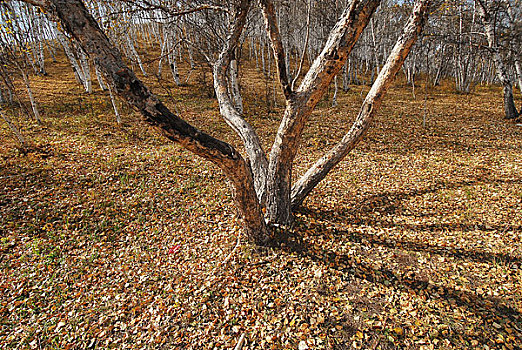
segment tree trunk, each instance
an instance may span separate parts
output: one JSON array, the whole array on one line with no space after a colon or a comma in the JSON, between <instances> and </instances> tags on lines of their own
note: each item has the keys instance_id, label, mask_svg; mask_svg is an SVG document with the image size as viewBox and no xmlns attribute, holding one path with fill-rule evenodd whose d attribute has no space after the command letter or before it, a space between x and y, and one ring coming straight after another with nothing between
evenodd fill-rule
<instances>
[{"instance_id":1,"label":"tree trunk","mask_svg":"<svg viewBox=\"0 0 522 350\"><path fill-rule=\"evenodd\" d=\"M286 100L285 112L270 153L267 180L267 205L266 217L269 223L279 225L288 225L292 222L291 203L291 188L292 166L301 138L305 123L333 79L340 71L353 47L379 4L381 0L354 0L331 31L326 44L322 52L313 63L298 89L294 92L286 75L285 55L273 7L269 0L259 0L265 21L266 30L271 41L281 86Z\"/></svg>"},{"instance_id":2,"label":"tree trunk","mask_svg":"<svg viewBox=\"0 0 522 350\"><path fill-rule=\"evenodd\" d=\"M503 87L504 101L504 106L505 118L513 120L517 118L519 114L515 106L513 95L513 91L511 79L509 77L498 46L495 30L494 20L482 0L475 0L477 5L478 10L483 22L490 52L491 52L496 69L497 76Z\"/></svg>"},{"instance_id":3,"label":"tree trunk","mask_svg":"<svg viewBox=\"0 0 522 350\"><path fill-rule=\"evenodd\" d=\"M237 60L234 56L230 62L229 69L229 77L230 93L231 93L235 108L237 109L240 114L243 114L243 102L240 91L238 75L238 64Z\"/></svg>"},{"instance_id":4,"label":"tree trunk","mask_svg":"<svg viewBox=\"0 0 522 350\"><path fill-rule=\"evenodd\" d=\"M21 73L23 78L24 83L26 87L33 112L34 118L39 124L42 124L37 104L32 92L29 79L23 68L19 67Z\"/></svg>"},{"instance_id":5,"label":"tree trunk","mask_svg":"<svg viewBox=\"0 0 522 350\"><path fill-rule=\"evenodd\" d=\"M16 137L19 143L21 148L25 147L25 141L19 130L14 124L11 120L8 115L4 114L2 110L0 108L0 114L6 123Z\"/></svg>"}]
</instances>

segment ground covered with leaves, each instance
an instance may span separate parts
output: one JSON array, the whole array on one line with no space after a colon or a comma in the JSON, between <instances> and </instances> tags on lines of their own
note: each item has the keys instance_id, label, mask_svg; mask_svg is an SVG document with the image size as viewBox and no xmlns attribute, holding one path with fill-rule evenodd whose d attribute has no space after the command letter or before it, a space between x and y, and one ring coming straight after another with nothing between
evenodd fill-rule
<instances>
[{"instance_id":1,"label":"ground covered with leaves","mask_svg":"<svg viewBox=\"0 0 522 350\"><path fill-rule=\"evenodd\" d=\"M52 65L49 76L32 78L45 124L37 125L23 117L16 118L31 146L22 153L6 125L0 125L0 347L24 349L142 348L173 349L232 349L244 334L244 349L516 349L522 348L522 129L502 119L501 89L478 86L471 95L457 95L447 86L430 88L427 98L418 92L415 100L409 87L399 84L392 89L368 136L307 199L286 239L276 247L260 249L246 244L241 236L225 178L217 168L160 137L123 105L123 125L116 124L109 100L100 91L88 96L77 86L66 63ZM311 119L296 166L297 176L346 132L368 87L356 86L341 94L336 108L326 99ZM151 81L173 110L215 135L237 144L237 140L219 118L217 104L201 84L206 79L199 71L183 88ZM262 88L270 85L260 78L243 76L246 111L269 147L280 118L280 108L271 104Z\"/></svg>"}]
</instances>

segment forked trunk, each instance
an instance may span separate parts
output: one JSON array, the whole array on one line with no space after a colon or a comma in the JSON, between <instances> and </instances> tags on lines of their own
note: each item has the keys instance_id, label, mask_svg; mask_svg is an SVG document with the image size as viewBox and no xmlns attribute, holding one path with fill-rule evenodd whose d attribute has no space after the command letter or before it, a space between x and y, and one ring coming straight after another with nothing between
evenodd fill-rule
<instances>
[{"instance_id":1,"label":"forked trunk","mask_svg":"<svg viewBox=\"0 0 522 350\"><path fill-rule=\"evenodd\" d=\"M268 0L259 0L265 21L266 30L271 41L279 79L286 101L286 109L270 153L267 180L267 186L266 217L269 223L279 225L288 225L292 222L291 201L291 183L293 162L299 146L305 124L317 104L336 75L340 72L356 42L379 4L381 0L354 0L345 11L328 36L327 42L321 53L315 60L298 88L294 92L287 74L284 49L275 16L273 4Z\"/></svg>"}]
</instances>

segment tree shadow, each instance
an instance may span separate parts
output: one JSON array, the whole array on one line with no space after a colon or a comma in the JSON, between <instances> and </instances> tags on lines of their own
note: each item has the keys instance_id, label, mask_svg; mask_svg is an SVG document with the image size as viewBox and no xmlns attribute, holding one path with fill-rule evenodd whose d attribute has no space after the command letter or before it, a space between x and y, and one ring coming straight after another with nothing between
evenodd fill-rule
<instances>
[{"instance_id":1,"label":"tree shadow","mask_svg":"<svg viewBox=\"0 0 522 350\"><path fill-rule=\"evenodd\" d=\"M324 236L340 241L349 241L367 246L427 253L480 263L506 264L513 268L522 267L522 257L500 252L491 252L481 249L455 247L450 243L446 245L439 245L434 242L401 238L397 239L388 236L368 233L363 230L353 230L341 228L348 221L352 227L400 228L419 233L452 231L469 232L475 231L490 232L522 232L522 225L498 225L446 223L396 225L390 217L397 215L402 211L403 202L415 197L443 190L455 190L460 188L482 184L498 184L517 185L522 184L522 179L490 179L484 176L468 181L448 182L441 182L423 189L400 191L387 191L365 197L357 206L353 205L348 208L337 207L331 210L304 208L299 211L304 217L296 222L296 229L289 233L281 245L281 249L302 256L325 266L336 270L344 275L414 294L425 300L432 299L446 304L449 310L454 305L461 307L468 313L480 319L482 334L479 338L454 332L451 336L453 341L464 344L458 337L464 337L467 342L476 339L483 343L496 346L492 334L504 333L505 329L498 329L499 324L508 324L516 330L510 335L515 338L514 349L522 345L522 313L511 302L502 297L481 294L430 281L424 271L419 273L412 269L397 269L384 265L374 264L357 256L342 253L330 248L319 247L310 242L308 234L300 233L306 231L317 237Z\"/></svg>"},{"instance_id":2,"label":"tree shadow","mask_svg":"<svg viewBox=\"0 0 522 350\"><path fill-rule=\"evenodd\" d=\"M324 226L317 224L318 220L331 224L343 224L347 222L356 226L376 226L380 228L398 228L415 232L443 232L452 231L471 232L475 231L490 232L505 232L509 231L522 232L522 225L492 225L469 223L471 224L451 223L416 224L397 224L393 222L375 214L375 212L392 216L401 211L402 202L415 197L443 190L453 190L482 183L511 185L522 184L522 179L508 180L499 179L495 180L480 179L482 180L451 182L440 182L432 186L422 189L395 192L389 191L365 197L359 205L348 208L336 208L332 210L303 208L298 211L307 217L314 219L314 230L324 231ZM522 257L476 249L471 250L452 246L442 246L419 240L392 239L358 231L352 231L336 229L333 234L356 243L365 243L390 248L400 247L411 251L435 253L444 256L471 260L477 262L501 262L509 264L514 263L522 263Z\"/></svg>"},{"instance_id":3,"label":"tree shadow","mask_svg":"<svg viewBox=\"0 0 522 350\"><path fill-rule=\"evenodd\" d=\"M482 337L461 334L454 332L447 337L458 343L463 341L460 337L464 337L468 343L472 339L477 339L484 344L495 344L493 334L504 333L504 337L513 336L516 342L512 343L517 350L522 343L522 312L507 304L503 297L483 296L473 292L431 282L427 276L410 270L402 271L381 266L377 267L355 256L345 254L315 246L307 242L301 235L291 232L280 246L283 251L303 257L348 276L375 284L381 285L385 288L391 287L397 290L415 295L424 300L435 300L447 304L449 309L454 305L465 308L469 314L474 315L481 320L480 327L484 332ZM497 258L493 253L489 258L486 252L474 255L470 252L461 256L474 258L485 257L491 261ZM322 233L337 235L345 235L343 231L337 232L330 228ZM514 327L514 333L507 334L504 327ZM381 338L381 335L374 334L371 339ZM397 248L391 244L385 247ZM497 328L499 324L503 324L502 329ZM419 252L422 247L418 247ZM430 247L425 251L430 251Z\"/></svg>"}]
</instances>

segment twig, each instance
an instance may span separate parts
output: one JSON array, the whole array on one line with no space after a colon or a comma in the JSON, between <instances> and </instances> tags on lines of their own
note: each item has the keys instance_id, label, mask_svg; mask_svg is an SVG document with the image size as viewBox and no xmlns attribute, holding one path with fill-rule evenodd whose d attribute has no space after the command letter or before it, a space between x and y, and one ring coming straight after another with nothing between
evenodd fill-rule
<instances>
[{"instance_id":1,"label":"twig","mask_svg":"<svg viewBox=\"0 0 522 350\"><path fill-rule=\"evenodd\" d=\"M310 34L310 29L311 7L311 1L309 0L308 3L308 11L306 27L307 28L306 32L305 43L304 43L302 56L299 65L298 70L291 84L291 88L293 91L296 82L298 79L301 73L302 67L305 59L306 51L308 47L309 40Z\"/></svg>"},{"instance_id":2,"label":"twig","mask_svg":"<svg viewBox=\"0 0 522 350\"><path fill-rule=\"evenodd\" d=\"M6 113L5 115L1 109L0 110L0 114L11 130L12 132L16 137L22 148L26 147L25 146L25 141L19 130L10 119Z\"/></svg>"},{"instance_id":3,"label":"twig","mask_svg":"<svg viewBox=\"0 0 522 350\"><path fill-rule=\"evenodd\" d=\"M222 266L226 265L226 264L230 259L232 256L236 251L240 245L241 241L241 231L238 235L237 241L235 246L232 250L222 262L216 267L214 271L216 270Z\"/></svg>"},{"instance_id":4,"label":"twig","mask_svg":"<svg viewBox=\"0 0 522 350\"><path fill-rule=\"evenodd\" d=\"M245 341L245 333L242 333L240 337L238 342L235 348L233 349L236 350L241 350L243 348Z\"/></svg>"}]
</instances>

